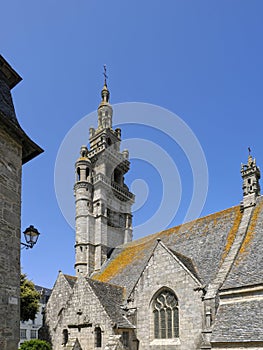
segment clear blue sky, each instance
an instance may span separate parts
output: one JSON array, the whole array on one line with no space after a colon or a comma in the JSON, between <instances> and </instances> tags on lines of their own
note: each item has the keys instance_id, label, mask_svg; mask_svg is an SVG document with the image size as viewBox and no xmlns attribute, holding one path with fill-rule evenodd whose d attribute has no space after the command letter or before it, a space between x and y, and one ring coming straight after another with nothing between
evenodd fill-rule
<instances>
[{"instance_id":1,"label":"clear blue sky","mask_svg":"<svg viewBox=\"0 0 263 350\"><path fill-rule=\"evenodd\" d=\"M112 103L133 102L149 103L165 108L178 115L192 130L202 146L208 166L209 174L208 196L202 216L238 204L242 198L240 171L240 163L247 160L247 147L250 146L259 166L263 167L263 140L262 136L263 94L262 86L263 76L263 19L263 0L207 0L125 1L121 0L111 1L66 0L60 1L10 0L2 3L0 29L2 55L24 79L12 92L19 122L31 138L45 149L45 153L23 166L22 221L22 230L32 223L42 232L37 246L31 251L22 250L22 268L36 284L52 287L59 269L68 274L74 274L74 231L63 217L57 203L54 186L54 171L57 154L61 143L68 131L84 116L96 110L100 100L103 64L107 63ZM188 201L193 184L191 170L182 149L162 135L157 135L153 129L148 136L140 125L133 125L123 136L151 139L173 158L181 178L182 186L182 207L170 226L179 224ZM160 201L161 180L157 170L139 159L132 162L132 169L127 181L142 178L147 182L150 194L145 204L134 216L134 224L142 223L145 218L151 216ZM157 231L160 227L150 227L147 233ZM74 173L74 162L68 166ZM175 205L171 200L169 206Z\"/></svg>"}]
</instances>

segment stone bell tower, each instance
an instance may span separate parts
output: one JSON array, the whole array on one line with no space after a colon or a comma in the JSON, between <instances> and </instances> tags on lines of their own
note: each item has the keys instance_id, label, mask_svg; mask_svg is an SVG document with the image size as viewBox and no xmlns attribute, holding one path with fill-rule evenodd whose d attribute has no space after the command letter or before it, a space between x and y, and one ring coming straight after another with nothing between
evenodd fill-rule
<instances>
[{"instance_id":1,"label":"stone bell tower","mask_svg":"<svg viewBox=\"0 0 263 350\"><path fill-rule=\"evenodd\" d=\"M105 260L114 247L132 240L132 222L131 207L134 202L134 196L129 190L124 180L124 176L128 171L130 166L128 150L120 151L121 135L121 131L119 128L112 130L112 121L113 109L109 102L109 93L105 74L105 80L103 88L101 92L102 99L98 109L98 129L90 128L89 135L89 141L90 147L82 146L80 152L80 156L75 165L76 177L74 189L76 208L76 233L75 256L75 265L76 275L90 275L93 271L98 271Z\"/></svg>"},{"instance_id":2,"label":"stone bell tower","mask_svg":"<svg viewBox=\"0 0 263 350\"><path fill-rule=\"evenodd\" d=\"M250 149L249 148L249 153L248 160L247 164L241 164L241 174L243 181L243 187L242 185L243 193L243 197L242 206L244 209L248 207L253 206L256 204L256 199L260 194L260 186L259 182L260 176L260 170L258 166L256 164L256 160L255 158L253 159L250 153Z\"/></svg>"}]
</instances>

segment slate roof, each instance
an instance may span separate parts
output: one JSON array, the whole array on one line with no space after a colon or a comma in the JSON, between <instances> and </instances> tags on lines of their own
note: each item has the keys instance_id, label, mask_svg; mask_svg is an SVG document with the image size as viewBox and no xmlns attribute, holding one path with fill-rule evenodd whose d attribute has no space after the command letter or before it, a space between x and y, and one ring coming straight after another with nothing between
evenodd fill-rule
<instances>
[{"instance_id":1,"label":"slate roof","mask_svg":"<svg viewBox=\"0 0 263 350\"><path fill-rule=\"evenodd\" d=\"M174 251L171 248L170 250L185 266L197 279L201 279L200 278L198 275L196 268L193 263L193 261L189 258L185 256L184 255Z\"/></svg>"},{"instance_id":2,"label":"slate roof","mask_svg":"<svg viewBox=\"0 0 263 350\"><path fill-rule=\"evenodd\" d=\"M249 285L255 285L263 283L262 270L263 272L263 197L259 197L257 205L255 209L245 238L236 259L226 280L221 289L226 289L239 287L243 287Z\"/></svg>"},{"instance_id":3,"label":"slate roof","mask_svg":"<svg viewBox=\"0 0 263 350\"><path fill-rule=\"evenodd\" d=\"M17 119L10 90L23 79L19 76L4 58L1 54L0 56L0 124L1 128L21 142L22 146L22 163L24 164L44 151L43 149L30 139L20 126Z\"/></svg>"},{"instance_id":4,"label":"slate roof","mask_svg":"<svg viewBox=\"0 0 263 350\"><path fill-rule=\"evenodd\" d=\"M212 343L232 342L251 342L262 341L263 329L263 299L259 300L254 300L243 302L237 302L229 304L224 304L220 306L216 317L215 324L213 328L212 337Z\"/></svg>"},{"instance_id":5,"label":"slate roof","mask_svg":"<svg viewBox=\"0 0 263 350\"><path fill-rule=\"evenodd\" d=\"M121 306L123 302L123 288L118 286L100 282L87 278L87 281L96 295L100 301L105 310L117 328L135 328L127 319L122 311Z\"/></svg>"},{"instance_id":6,"label":"slate roof","mask_svg":"<svg viewBox=\"0 0 263 350\"><path fill-rule=\"evenodd\" d=\"M118 247L113 252L110 258L102 268L100 273L93 275L92 278L103 282L108 282L125 287L128 297L139 278L152 253L158 238L170 249L177 254L178 257L182 255L188 259L183 262L193 267L189 269L194 269L196 276L206 284L212 280L220 265L229 250L237 232L241 219L240 207L236 206L228 209L193 221L134 241Z\"/></svg>"},{"instance_id":7,"label":"slate roof","mask_svg":"<svg viewBox=\"0 0 263 350\"><path fill-rule=\"evenodd\" d=\"M69 275L63 274L69 284L71 288L73 288L77 280L77 277Z\"/></svg>"}]
</instances>

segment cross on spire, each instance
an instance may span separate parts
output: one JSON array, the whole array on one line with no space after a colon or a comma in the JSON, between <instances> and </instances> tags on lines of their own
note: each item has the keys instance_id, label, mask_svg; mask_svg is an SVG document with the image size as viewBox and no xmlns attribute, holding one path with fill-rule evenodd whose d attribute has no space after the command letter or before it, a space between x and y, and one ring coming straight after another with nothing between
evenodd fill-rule
<instances>
[{"instance_id":1,"label":"cross on spire","mask_svg":"<svg viewBox=\"0 0 263 350\"><path fill-rule=\"evenodd\" d=\"M248 147L249 157L251 154L251 149L252 148Z\"/></svg>"},{"instance_id":2,"label":"cross on spire","mask_svg":"<svg viewBox=\"0 0 263 350\"><path fill-rule=\"evenodd\" d=\"M104 85L108 86L107 85L107 81L108 77L106 73L107 73L106 63L105 65L104 63L104 73L103 71L104 79Z\"/></svg>"}]
</instances>

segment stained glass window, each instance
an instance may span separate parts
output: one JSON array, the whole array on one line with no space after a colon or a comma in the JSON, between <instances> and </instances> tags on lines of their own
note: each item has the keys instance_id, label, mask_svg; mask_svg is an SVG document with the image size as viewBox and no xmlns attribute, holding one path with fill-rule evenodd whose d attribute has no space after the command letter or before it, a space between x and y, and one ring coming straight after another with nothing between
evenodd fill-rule
<instances>
[{"instance_id":1,"label":"stained glass window","mask_svg":"<svg viewBox=\"0 0 263 350\"><path fill-rule=\"evenodd\" d=\"M172 291L168 290L162 290L155 298L153 302L154 331L154 338L174 338L179 337L179 322L178 301L176 295Z\"/></svg>"}]
</instances>

